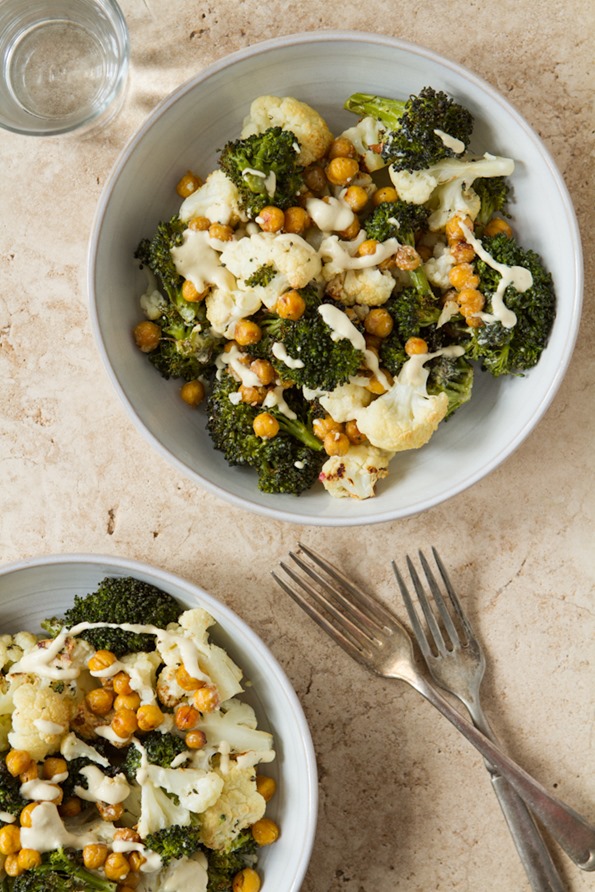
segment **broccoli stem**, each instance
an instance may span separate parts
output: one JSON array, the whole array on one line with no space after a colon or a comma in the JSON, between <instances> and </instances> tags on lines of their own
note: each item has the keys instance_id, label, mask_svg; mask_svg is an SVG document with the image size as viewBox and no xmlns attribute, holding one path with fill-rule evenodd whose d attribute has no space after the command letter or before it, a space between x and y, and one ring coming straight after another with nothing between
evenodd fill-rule
<instances>
[{"instance_id":1,"label":"broccoli stem","mask_svg":"<svg viewBox=\"0 0 595 892\"><path fill-rule=\"evenodd\" d=\"M362 116L371 116L377 119L389 129L396 129L398 126L406 105L406 101L391 99L364 93L353 93L344 104L345 109Z\"/></svg>"},{"instance_id":2,"label":"broccoli stem","mask_svg":"<svg viewBox=\"0 0 595 892\"><path fill-rule=\"evenodd\" d=\"M277 419L280 429L296 438L306 446L316 451L322 450L323 446L321 442L305 424L296 419L290 419L278 412L273 412L274 417Z\"/></svg>"}]
</instances>

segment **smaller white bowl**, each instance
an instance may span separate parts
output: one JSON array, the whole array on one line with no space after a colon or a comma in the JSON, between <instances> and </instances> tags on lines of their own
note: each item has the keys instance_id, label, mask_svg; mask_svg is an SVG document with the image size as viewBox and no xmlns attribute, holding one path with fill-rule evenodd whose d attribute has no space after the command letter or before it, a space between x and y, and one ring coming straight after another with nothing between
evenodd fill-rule
<instances>
[{"instance_id":1,"label":"smaller white bowl","mask_svg":"<svg viewBox=\"0 0 595 892\"><path fill-rule=\"evenodd\" d=\"M398 519L428 509L463 491L495 469L520 445L544 415L565 374L578 330L582 303L582 258L580 237L572 203L556 165L536 133L503 96L469 70L426 49L390 37L354 32L321 31L283 37L244 49L215 63L178 89L154 111L122 153L100 200L90 247L88 281L91 317L97 343L111 380L137 428L166 459L196 482L233 503L269 517L306 524L346 526ZM188 412L179 399L179 382L162 380L133 343L131 330L141 317L139 299L147 283L131 258L141 238L152 234L157 223L180 210L174 184L188 168L202 176L216 167L219 152L229 139L237 138L252 100L263 93L296 97L316 107L336 134L354 123L355 117L342 109L344 101L355 91L403 98L427 85L448 92L469 109L476 119L471 149L514 158L514 226L521 244L540 253L553 277L557 293L557 315L549 343L537 366L523 377L494 379L487 373L476 373L472 399L420 449L398 454L391 463L388 479L379 482L376 497L364 501L331 498L319 485L301 496L264 494L258 490L254 471L229 467L208 437L204 412Z\"/></svg>"},{"instance_id":2,"label":"smaller white bowl","mask_svg":"<svg viewBox=\"0 0 595 892\"><path fill-rule=\"evenodd\" d=\"M132 576L157 586L175 597L186 608L202 606L215 618L216 624L211 630L212 639L226 650L252 683L242 698L255 708L260 728L274 734L276 759L267 766L267 772L277 780L277 791L267 810L267 815L278 823L282 833L276 843L261 850L258 869L263 878L263 892L299 892L308 864L313 844L317 817L317 769L311 737L301 706L285 673L266 646L246 624L228 608L197 586L171 573L125 558L86 554L66 554L28 559L0 567L0 634L28 630L38 634L40 621L50 616L59 615L73 603L74 596L88 594L107 576Z\"/></svg>"}]
</instances>

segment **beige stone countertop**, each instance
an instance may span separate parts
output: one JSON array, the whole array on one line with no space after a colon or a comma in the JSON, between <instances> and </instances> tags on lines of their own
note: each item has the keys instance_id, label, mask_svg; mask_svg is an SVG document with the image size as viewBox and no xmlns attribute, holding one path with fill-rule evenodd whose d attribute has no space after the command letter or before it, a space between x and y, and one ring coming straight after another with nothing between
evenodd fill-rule
<instances>
[{"instance_id":1,"label":"beige stone countertop","mask_svg":"<svg viewBox=\"0 0 595 892\"><path fill-rule=\"evenodd\" d=\"M129 420L104 371L89 325L85 289L87 243L98 198L119 152L160 99L204 66L254 42L298 31L339 28L383 32L425 46L469 67L508 97L540 135L565 177L587 246L593 228L593 6L586 0L516 0L407 3L292 0L121 0L131 33L132 69L128 96L121 116L92 138L27 138L0 131L0 562L43 554L73 552L107 553L143 560L191 579L231 607L262 636L290 677L310 723L321 777L317 839L303 892L525 892L529 887L479 755L437 712L405 684L376 679L348 659L272 583L269 572L300 539L326 553L384 597L397 600L389 561L433 544L444 556L488 653L484 706L511 754L541 782L591 820L595 819L593 732L595 443L593 287L587 285L582 326L568 372L546 416L516 452L487 478L442 505L407 519L357 528L299 527L244 512L190 482L155 453ZM593 875L581 872L552 844L554 856L570 892L592 889ZM587 284L595 278L592 250L585 257Z\"/></svg>"}]
</instances>

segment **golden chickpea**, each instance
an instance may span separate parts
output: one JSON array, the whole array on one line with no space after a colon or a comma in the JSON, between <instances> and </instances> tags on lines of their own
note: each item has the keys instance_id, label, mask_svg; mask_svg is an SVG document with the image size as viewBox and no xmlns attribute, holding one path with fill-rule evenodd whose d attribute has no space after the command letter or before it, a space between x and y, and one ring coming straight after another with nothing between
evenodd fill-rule
<instances>
[{"instance_id":1,"label":"golden chickpea","mask_svg":"<svg viewBox=\"0 0 595 892\"><path fill-rule=\"evenodd\" d=\"M359 172L359 165L357 159L346 157L336 157L331 160L326 169L326 176L329 182L334 185L347 186Z\"/></svg>"},{"instance_id":2,"label":"golden chickpea","mask_svg":"<svg viewBox=\"0 0 595 892\"><path fill-rule=\"evenodd\" d=\"M202 730L196 729L188 732L185 736L185 740L186 746L190 749L201 749L206 745L207 739L205 734Z\"/></svg>"},{"instance_id":3,"label":"golden chickpea","mask_svg":"<svg viewBox=\"0 0 595 892\"><path fill-rule=\"evenodd\" d=\"M216 222L211 224L208 231L210 238L221 241L230 241L233 237L233 229L229 225Z\"/></svg>"},{"instance_id":4,"label":"golden chickpea","mask_svg":"<svg viewBox=\"0 0 595 892\"><path fill-rule=\"evenodd\" d=\"M192 218L188 222L188 228L195 231L206 231L210 228L211 224L211 220L205 216L198 215Z\"/></svg>"},{"instance_id":5,"label":"golden chickpea","mask_svg":"<svg viewBox=\"0 0 595 892\"><path fill-rule=\"evenodd\" d=\"M376 253L377 248L379 243L376 239L365 239L359 246L356 253L360 256L370 256Z\"/></svg>"},{"instance_id":6,"label":"golden chickpea","mask_svg":"<svg viewBox=\"0 0 595 892\"><path fill-rule=\"evenodd\" d=\"M275 305L275 312L282 318L297 322L303 315L306 308L306 303L300 292L294 289L286 292L279 296Z\"/></svg>"},{"instance_id":7,"label":"golden chickpea","mask_svg":"<svg viewBox=\"0 0 595 892\"><path fill-rule=\"evenodd\" d=\"M261 405L266 397L267 391L266 387L241 385L239 389L241 401L254 406Z\"/></svg>"},{"instance_id":8,"label":"golden chickpea","mask_svg":"<svg viewBox=\"0 0 595 892\"><path fill-rule=\"evenodd\" d=\"M337 233L341 239L346 240L353 240L359 233L361 229L361 224L359 219L356 215L352 222L346 229L342 230Z\"/></svg>"},{"instance_id":9,"label":"golden chickpea","mask_svg":"<svg viewBox=\"0 0 595 892\"><path fill-rule=\"evenodd\" d=\"M15 824L7 824L0 828L0 854L5 855L9 855L17 853L21 849L20 834L20 828Z\"/></svg>"},{"instance_id":10,"label":"golden chickpea","mask_svg":"<svg viewBox=\"0 0 595 892\"><path fill-rule=\"evenodd\" d=\"M132 851L128 856L129 863L132 871L138 872L146 861L146 857L142 855L140 851ZM132 879L129 875L128 882L131 882ZM134 888L137 884L137 882L134 882Z\"/></svg>"},{"instance_id":11,"label":"golden chickpea","mask_svg":"<svg viewBox=\"0 0 595 892\"><path fill-rule=\"evenodd\" d=\"M32 761L27 769L20 774L19 779L21 783L26 783L33 780L37 779L39 775L38 765L33 761Z\"/></svg>"},{"instance_id":12,"label":"golden chickpea","mask_svg":"<svg viewBox=\"0 0 595 892\"><path fill-rule=\"evenodd\" d=\"M255 220L263 231L275 233L280 231L284 228L285 220L285 215L282 209L275 206L266 206L261 210Z\"/></svg>"},{"instance_id":13,"label":"golden chickpea","mask_svg":"<svg viewBox=\"0 0 595 892\"><path fill-rule=\"evenodd\" d=\"M314 419L312 425L315 436L323 442L326 435L331 432L343 432L343 424L336 422L329 414L323 418L318 418Z\"/></svg>"},{"instance_id":14,"label":"golden chickpea","mask_svg":"<svg viewBox=\"0 0 595 892\"><path fill-rule=\"evenodd\" d=\"M122 828L117 828L114 834L114 839L128 842L139 843L141 842L141 837L139 833L132 828L128 827L120 827Z\"/></svg>"},{"instance_id":15,"label":"golden chickpea","mask_svg":"<svg viewBox=\"0 0 595 892\"><path fill-rule=\"evenodd\" d=\"M114 804L110 804L103 802L95 802L96 808L102 819L107 822L114 822L120 819L124 811L124 806L120 803Z\"/></svg>"},{"instance_id":16,"label":"golden chickpea","mask_svg":"<svg viewBox=\"0 0 595 892\"><path fill-rule=\"evenodd\" d=\"M324 436L323 444L325 452L330 456L344 456L348 451L351 443L345 433L335 431L331 431Z\"/></svg>"},{"instance_id":17,"label":"golden chickpea","mask_svg":"<svg viewBox=\"0 0 595 892\"><path fill-rule=\"evenodd\" d=\"M114 697L113 691L105 687L101 687L90 691L86 694L85 699L86 705L93 714L103 716L108 714L113 707Z\"/></svg>"},{"instance_id":18,"label":"golden chickpea","mask_svg":"<svg viewBox=\"0 0 595 892\"><path fill-rule=\"evenodd\" d=\"M117 736L124 739L130 737L138 728L135 711L129 708L123 708L116 711L111 723L111 728Z\"/></svg>"},{"instance_id":19,"label":"golden chickpea","mask_svg":"<svg viewBox=\"0 0 595 892\"><path fill-rule=\"evenodd\" d=\"M108 846L102 843L95 843L84 846L82 853L83 862L85 867L91 870L96 870L103 866L108 854Z\"/></svg>"},{"instance_id":20,"label":"golden chickpea","mask_svg":"<svg viewBox=\"0 0 595 892\"><path fill-rule=\"evenodd\" d=\"M106 878L113 881L120 882L125 880L130 872L130 865L128 860L123 853L111 852L105 860L103 868Z\"/></svg>"},{"instance_id":21,"label":"golden chickpea","mask_svg":"<svg viewBox=\"0 0 595 892\"><path fill-rule=\"evenodd\" d=\"M311 219L305 208L298 206L292 206L285 211L284 232L301 235L311 224Z\"/></svg>"},{"instance_id":22,"label":"golden chickpea","mask_svg":"<svg viewBox=\"0 0 595 892\"><path fill-rule=\"evenodd\" d=\"M24 750L18 750L12 749L7 754L5 760L6 766L9 772L13 777L17 777L29 768L33 761L29 753Z\"/></svg>"},{"instance_id":23,"label":"golden chickpea","mask_svg":"<svg viewBox=\"0 0 595 892\"><path fill-rule=\"evenodd\" d=\"M467 287L476 287L479 282L479 277L475 274L473 266L466 262L457 264L450 269L448 277L451 285L458 290Z\"/></svg>"},{"instance_id":24,"label":"golden chickpea","mask_svg":"<svg viewBox=\"0 0 595 892\"><path fill-rule=\"evenodd\" d=\"M187 171L185 175L179 180L176 186L176 192L180 197L185 198L192 194L203 184L201 179L191 171Z\"/></svg>"},{"instance_id":25,"label":"golden chickpea","mask_svg":"<svg viewBox=\"0 0 595 892\"><path fill-rule=\"evenodd\" d=\"M117 658L111 651L101 649L88 659L87 666L90 672L101 672L107 669L115 663Z\"/></svg>"},{"instance_id":26,"label":"golden chickpea","mask_svg":"<svg viewBox=\"0 0 595 892\"><path fill-rule=\"evenodd\" d=\"M144 320L134 327L133 332L134 341L136 345L142 352L147 353L154 351L159 345L161 334L161 327L155 323L148 320Z\"/></svg>"},{"instance_id":27,"label":"golden chickpea","mask_svg":"<svg viewBox=\"0 0 595 892\"><path fill-rule=\"evenodd\" d=\"M180 397L188 406L195 407L199 405L203 402L206 393L204 385L200 380L195 379L184 383L180 389Z\"/></svg>"},{"instance_id":28,"label":"golden chickpea","mask_svg":"<svg viewBox=\"0 0 595 892\"><path fill-rule=\"evenodd\" d=\"M206 685L194 692L193 697L194 706L198 709L200 713L205 714L213 712L219 705L220 701L217 689L214 685Z\"/></svg>"},{"instance_id":29,"label":"golden chickpea","mask_svg":"<svg viewBox=\"0 0 595 892\"><path fill-rule=\"evenodd\" d=\"M49 757L45 759L42 768L42 774L43 778L49 780L68 771L67 763L65 759L58 757Z\"/></svg>"},{"instance_id":30,"label":"golden chickpea","mask_svg":"<svg viewBox=\"0 0 595 892\"><path fill-rule=\"evenodd\" d=\"M256 871L251 868L245 868L233 877L232 892L260 892L261 886L261 881L259 876Z\"/></svg>"},{"instance_id":31,"label":"golden chickpea","mask_svg":"<svg viewBox=\"0 0 595 892\"><path fill-rule=\"evenodd\" d=\"M178 685L185 691L194 691L203 686L205 682L190 675L183 664L176 669L175 675L175 679Z\"/></svg>"},{"instance_id":32,"label":"golden chickpea","mask_svg":"<svg viewBox=\"0 0 595 892\"><path fill-rule=\"evenodd\" d=\"M341 157L352 158L357 158L357 152L353 143L350 139L344 136L340 136L335 138L328 151L327 156L330 160Z\"/></svg>"},{"instance_id":33,"label":"golden chickpea","mask_svg":"<svg viewBox=\"0 0 595 892\"><path fill-rule=\"evenodd\" d=\"M256 843L261 846L272 844L277 840L280 834L279 827L275 822L268 818L264 817L257 821L252 825L251 830L252 835Z\"/></svg>"},{"instance_id":34,"label":"golden chickpea","mask_svg":"<svg viewBox=\"0 0 595 892\"><path fill-rule=\"evenodd\" d=\"M458 241L465 241L465 234L461 227L461 223L464 224L467 229L472 232L474 227L473 221L467 216L454 215L447 222L445 228L445 233L449 244Z\"/></svg>"},{"instance_id":35,"label":"golden chickpea","mask_svg":"<svg viewBox=\"0 0 595 892\"><path fill-rule=\"evenodd\" d=\"M393 330L394 322L392 316L385 308L377 307L370 310L364 321L364 328L369 334L374 335L382 339L388 337Z\"/></svg>"},{"instance_id":36,"label":"golden chickpea","mask_svg":"<svg viewBox=\"0 0 595 892\"><path fill-rule=\"evenodd\" d=\"M17 860L20 871L24 872L40 865L42 860L40 852L34 849L26 848L22 848L18 853Z\"/></svg>"},{"instance_id":37,"label":"golden chickpea","mask_svg":"<svg viewBox=\"0 0 595 892\"><path fill-rule=\"evenodd\" d=\"M366 206L368 202L368 194L362 186L356 185L351 185L346 190L342 198L355 213L361 212Z\"/></svg>"},{"instance_id":38,"label":"golden chickpea","mask_svg":"<svg viewBox=\"0 0 595 892\"><path fill-rule=\"evenodd\" d=\"M372 202L375 207L383 203L394 202L398 200L398 194L396 188L389 186L385 186L376 190L372 197Z\"/></svg>"},{"instance_id":39,"label":"golden chickpea","mask_svg":"<svg viewBox=\"0 0 595 892\"><path fill-rule=\"evenodd\" d=\"M132 692L132 689L130 685L130 676L125 671L120 671L113 677L112 682L113 689L116 694L128 694Z\"/></svg>"},{"instance_id":40,"label":"golden chickpea","mask_svg":"<svg viewBox=\"0 0 595 892\"><path fill-rule=\"evenodd\" d=\"M3 867L6 874L10 877L16 877L21 875L24 871L19 867L18 860L18 856L15 852L6 856Z\"/></svg>"},{"instance_id":41,"label":"golden chickpea","mask_svg":"<svg viewBox=\"0 0 595 892\"><path fill-rule=\"evenodd\" d=\"M359 429L355 420L350 420L345 423L345 432L352 445L360 445L367 442L367 438Z\"/></svg>"},{"instance_id":42,"label":"golden chickpea","mask_svg":"<svg viewBox=\"0 0 595 892\"><path fill-rule=\"evenodd\" d=\"M39 804L39 802L31 802L21 810L19 817L20 826L28 828L32 827L32 813ZM10 826L15 826L13 825L7 825ZM0 833L2 832L0 829ZM0 850L1 853L1 847Z\"/></svg>"},{"instance_id":43,"label":"golden chickpea","mask_svg":"<svg viewBox=\"0 0 595 892\"><path fill-rule=\"evenodd\" d=\"M262 385L269 385L273 383L276 377L276 373L274 368L270 361L263 359L257 359L250 363L250 368L259 379Z\"/></svg>"},{"instance_id":44,"label":"golden chickpea","mask_svg":"<svg viewBox=\"0 0 595 892\"><path fill-rule=\"evenodd\" d=\"M304 182L309 190L313 193L323 193L327 187L327 180L323 169L319 164L314 164L304 170L303 175Z\"/></svg>"},{"instance_id":45,"label":"golden chickpea","mask_svg":"<svg viewBox=\"0 0 595 892\"><path fill-rule=\"evenodd\" d=\"M267 802L271 800L276 791L276 782L274 778L264 775L257 775L256 780L256 785L257 791L265 800Z\"/></svg>"},{"instance_id":46,"label":"golden chickpea","mask_svg":"<svg viewBox=\"0 0 595 892\"><path fill-rule=\"evenodd\" d=\"M469 320L475 317L478 313L482 311L485 303L484 295L477 289L469 287L465 287L458 293L458 300L461 314L463 315L468 325L471 324ZM474 323L471 327L477 327Z\"/></svg>"},{"instance_id":47,"label":"golden chickpea","mask_svg":"<svg viewBox=\"0 0 595 892\"><path fill-rule=\"evenodd\" d=\"M156 704L144 704L139 707L136 714L137 722L139 730L144 732L153 730L157 728L161 725L165 718L164 714Z\"/></svg>"},{"instance_id":48,"label":"golden chickpea","mask_svg":"<svg viewBox=\"0 0 595 892\"><path fill-rule=\"evenodd\" d=\"M74 795L68 798L60 805L58 810L61 817L65 818L74 817L80 814L82 810L82 804L80 799Z\"/></svg>"},{"instance_id":49,"label":"golden chickpea","mask_svg":"<svg viewBox=\"0 0 595 892\"><path fill-rule=\"evenodd\" d=\"M450 252L453 259L454 263L458 264L462 263L471 262L475 256L475 250L471 244L461 239L450 244Z\"/></svg>"},{"instance_id":50,"label":"golden chickpea","mask_svg":"<svg viewBox=\"0 0 595 892\"><path fill-rule=\"evenodd\" d=\"M180 730L192 730L200 718L199 711L190 705L185 705L177 708L174 715L174 722L176 727Z\"/></svg>"},{"instance_id":51,"label":"golden chickpea","mask_svg":"<svg viewBox=\"0 0 595 892\"><path fill-rule=\"evenodd\" d=\"M489 236L494 236L500 234L504 234L508 237L512 237L512 228L504 219L497 217L493 217L484 228L484 235Z\"/></svg>"},{"instance_id":52,"label":"golden chickpea","mask_svg":"<svg viewBox=\"0 0 595 892\"><path fill-rule=\"evenodd\" d=\"M251 320L247 319L240 319L237 323L235 328L234 335L235 340L239 346L247 346L258 343L262 337L262 331L259 325Z\"/></svg>"},{"instance_id":53,"label":"golden chickpea","mask_svg":"<svg viewBox=\"0 0 595 892\"><path fill-rule=\"evenodd\" d=\"M410 271L417 269L421 264L421 257L414 247L406 245L401 245L398 249L395 255L395 263L398 269Z\"/></svg>"},{"instance_id":54,"label":"golden chickpea","mask_svg":"<svg viewBox=\"0 0 595 892\"><path fill-rule=\"evenodd\" d=\"M405 342L404 349L408 356L423 354L428 352L428 344L423 338L417 337L411 337Z\"/></svg>"},{"instance_id":55,"label":"golden chickpea","mask_svg":"<svg viewBox=\"0 0 595 892\"><path fill-rule=\"evenodd\" d=\"M262 412L255 417L253 423L253 428L255 435L264 439L269 439L274 437L278 434L280 426L278 420L270 413L266 412Z\"/></svg>"},{"instance_id":56,"label":"golden chickpea","mask_svg":"<svg viewBox=\"0 0 595 892\"><path fill-rule=\"evenodd\" d=\"M117 695L114 701L114 708L117 712L125 709L136 712L140 705L140 697L138 693L133 691L129 694L121 694Z\"/></svg>"},{"instance_id":57,"label":"golden chickpea","mask_svg":"<svg viewBox=\"0 0 595 892\"><path fill-rule=\"evenodd\" d=\"M365 388L372 393L377 395L381 395L387 391L384 381L375 375L371 375ZM390 382L390 378L384 371L383 373L385 378Z\"/></svg>"}]
</instances>

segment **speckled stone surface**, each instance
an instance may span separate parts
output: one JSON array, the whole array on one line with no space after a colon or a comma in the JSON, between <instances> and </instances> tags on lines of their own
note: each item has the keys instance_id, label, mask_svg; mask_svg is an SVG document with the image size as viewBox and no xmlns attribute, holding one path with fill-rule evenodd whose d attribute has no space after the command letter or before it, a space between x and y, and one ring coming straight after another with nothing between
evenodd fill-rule
<instances>
[{"instance_id":1,"label":"speckled stone surface","mask_svg":"<svg viewBox=\"0 0 595 892\"><path fill-rule=\"evenodd\" d=\"M403 521L351 530L297 527L248 514L197 488L155 454L128 420L103 370L88 321L85 288L87 242L98 198L119 151L159 100L206 64L264 38L320 28L379 30L441 52L487 79L514 103L543 139L567 181L587 246L593 224L593 6L585 0L482 3L471 0L411 5L400 0L379 0L375 4L302 2L122 0L131 34L133 64L126 106L110 127L91 138L28 139L0 131L0 561L6 562L44 553L101 552L146 560L194 580L234 609L261 634L291 678L311 725L320 771L320 811L316 845L302 892L478 892L524 892L529 888L479 756L447 722L405 685L377 680L349 661L273 587L269 571L299 539L321 549L387 599L395 598L389 560L433 542L444 556L489 654L485 693L487 711L512 754L545 785L590 818L595 819L593 732L595 441L593 288L586 288L583 323L568 373L546 416L514 455L486 479L443 505ZM552 846L568 890L581 892L590 888L594 876L581 873ZM585 250L586 282L595 276L592 251Z\"/></svg>"}]
</instances>

